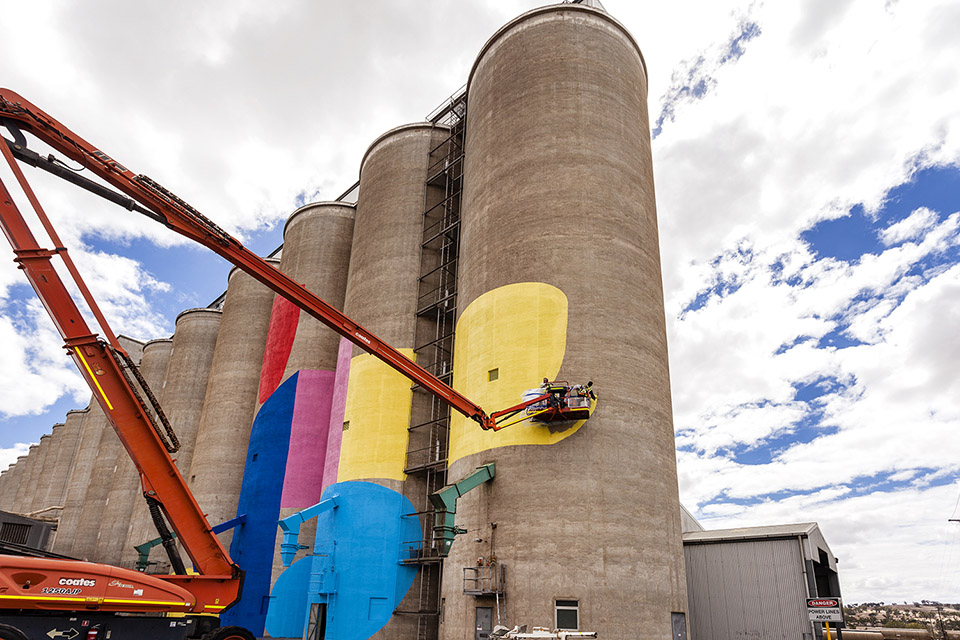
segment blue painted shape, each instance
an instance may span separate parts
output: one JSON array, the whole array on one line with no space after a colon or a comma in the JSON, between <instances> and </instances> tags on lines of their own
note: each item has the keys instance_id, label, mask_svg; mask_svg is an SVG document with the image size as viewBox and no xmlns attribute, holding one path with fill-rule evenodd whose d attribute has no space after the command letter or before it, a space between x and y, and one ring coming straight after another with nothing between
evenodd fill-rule
<instances>
[{"instance_id":1,"label":"blue painted shape","mask_svg":"<svg viewBox=\"0 0 960 640\"><path fill-rule=\"evenodd\" d=\"M301 603L302 578L299 573L285 580L286 571L277 582L272 593L266 631L273 637L302 637L311 603L327 603L326 640L367 640L389 621L393 611L412 585L417 572L416 565L401 565L401 559L411 557L423 537L415 509L408 499L395 491L370 482L351 481L332 485L323 492L322 500L337 498L337 507L317 516L317 532L313 555L303 560L310 560L310 573L306 590L306 599L296 629L289 622L289 611Z\"/></svg>"},{"instance_id":2,"label":"blue painted shape","mask_svg":"<svg viewBox=\"0 0 960 640\"><path fill-rule=\"evenodd\" d=\"M274 594L283 593L283 597L271 597L265 625L272 637L285 638L303 638L303 620L304 612L308 610L308 588L312 564L312 556L306 556L295 562L279 576L273 590Z\"/></svg>"},{"instance_id":3,"label":"blue painted shape","mask_svg":"<svg viewBox=\"0 0 960 640\"><path fill-rule=\"evenodd\" d=\"M246 572L240 601L221 616L221 626L236 625L247 628L256 636L262 636L267 612L266 602L269 596L278 517L289 444L298 376L294 374L274 391L260 409L251 430L237 513L246 514L246 522L235 530L230 550L231 557Z\"/></svg>"}]
</instances>

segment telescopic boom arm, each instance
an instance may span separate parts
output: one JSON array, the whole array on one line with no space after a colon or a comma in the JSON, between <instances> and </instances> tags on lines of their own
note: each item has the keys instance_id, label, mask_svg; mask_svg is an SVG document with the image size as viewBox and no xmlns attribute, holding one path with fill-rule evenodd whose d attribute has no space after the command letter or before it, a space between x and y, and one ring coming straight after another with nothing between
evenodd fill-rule
<instances>
[{"instance_id":1,"label":"telescopic boom arm","mask_svg":"<svg viewBox=\"0 0 960 640\"><path fill-rule=\"evenodd\" d=\"M484 429L496 429L496 423L483 409L417 364L252 252L187 203L147 176L137 175L74 133L51 116L9 89L0 89L0 118L30 132L44 142L86 168L151 211L154 218L172 230L209 248L361 348L370 353L412 380L467 417L476 421Z\"/></svg>"}]
</instances>

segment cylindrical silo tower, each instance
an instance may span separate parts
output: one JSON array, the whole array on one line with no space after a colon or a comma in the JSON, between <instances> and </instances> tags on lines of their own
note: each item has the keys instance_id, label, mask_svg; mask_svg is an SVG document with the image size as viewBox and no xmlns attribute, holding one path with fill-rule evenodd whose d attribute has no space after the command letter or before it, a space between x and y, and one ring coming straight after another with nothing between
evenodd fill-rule
<instances>
[{"instance_id":1,"label":"cylindrical silo tower","mask_svg":"<svg viewBox=\"0 0 960 640\"><path fill-rule=\"evenodd\" d=\"M15 512L16 498L18 490L26 463L26 456L19 456L15 462L8 468L7 481L4 487L3 494L0 494L0 509L10 512Z\"/></svg>"},{"instance_id":2,"label":"cylindrical silo tower","mask_svg":"<svg viewBox=\"0 0 960 640\"><path fill-rule=\"evenodd\" d=\"M79 470L84 477L83 497L78 516L74 521L71 517L69 523L74 526L73 541L69 554L81 559L95 561L102 561L96 554L99 531L112 477L112 471L122 446L118 437L99 405L95 404L91 408L83 427L84 431L88 427L96 433L91 434L91 440L95 442L92 452L86 452L89 456L89 467L86 460L81 460L74 474Z\"/></svg>"},{"instance_id":3,"label":"cylindrical silo tower","mask_svg":"<svg viewBox=\"0 0 960 640\"><path fill-rule=\"evenodd\" d=\"M549 426L526 421L498 432L481 432L474 423L456 416L451 427L449 482L457 481L484 463L496 463L496 478L459 499L456 524L471 531L456 541L444 567L445 609L440 638L469 638L481 621L506 615L505 623L554 627L572 622L605 638L669 638L686 614L686 594L648 116L646 69L637 44L621 24L604 12L576 3L534 9L505 25L484 45L469 77L454 387L490 410L518 403L524 390L537 387L543 377L581 383L593 380L600 399L589 421ZM504 568L506 610L495 595L465 595L463 571L481 562L489 572Z\"/></svg>"},{"instance_id":4,"label":"cylindrical silo tower","mask_svg":"<svg viewBox=\"0 0 960 640\"><path fill-rule=\"evenodd\" d=\"M138 555L134 550L135 546L159 537L145 501L142 497L142 488L136 467L131 462L131 468L126 472L131 474L135 489L135 494L130 514L129 525L125 534L125 540L121 549L119 565L129 568L134 567ZM167 338L150 340L144 347L144 353L140 368L141 374L159 401L161 395L174 340ZM166 555L158 550L152 558L154 562L166 563ZM209 317L204 316L198 323L197 335L203 335L202 327L211 323L203 321ZM170 422L174 429L183 447L183 436L175 423ZM180 464L178 454L173 454ZM165 415L169 416L162 402ZM202 339L197 340L202 343Z\"/></svg>"},{"instance_id":5,"label":"cylindrical silo tower","mask_svg":"<svg viewBox=\"0 0 960 640\"><path fill-rule=\"evenodd\" d=\"M38 458L38 453L39 444L35 444L29 446L25 459L23 461L23 470L20 481L17 487L13 510L15 513L25 514L29 512L32 501L33 490L32 490Z\"/></svg>"},{"instance_id":6,"label":"cylindrical silo tower","mask_svg":"<svg viewBox=\"0 0 960 640\"><path fill-rule=\"evenodd\" d=\"M212 526L234 518L244 469L248 440L256 402L267 332L274 295L271 290L242 271L234 267L229 274L221 324L214 352L192 460L186 478L198 502ZM219 536L228 548L232 533L228 532Z\"/></svg>"},{"instance_id":7,"label":"cylindrical silo tower","mask_svg":"<svg viewBox=\"0 0 960 640\"><path fill-rule=\"evenodd\" d=\"M98 543L97 555L106 562L130 568L135 564L136 554L129 542L134 514L148 519L152 530L152 523L143 500L139 473L128 453L121 449L116 461ZM196 418L200 409L183 414L179 410L184 404L189 405L189 396L193 396L197 405L195 386L205 386L205 375L209 367L209 357L204 351L207 342L214 342L220 313L202 309L203 313L180 313L177 319L175 337L182 334L183 358L181 368L191 372L182 375L187 378L187 384L180 384L180 390L186 389L179 401L168 408L161 399L161 406L181 442L181 452L173 454L178 460L184 449L192 445L191 433L195 433ZM151 340L145 344L139 370L155 397L162 396L162 386L172 343L170 339ZM154 528L147 538L136 540L135 545L157 537ZM164 559L160 551L155 559ZM178 410L172 415L170 409Z\"/></svg>"},{"instance_id":8,"label":"cylindrical silo tower","mask_svg":"<svg viewBox=\"0 0 960 640\"><path fill-rule=\"evenodd\" d=\"M82 467L85 477L81 480L86 482L79 518L75 523L75 531L71 554L77 557L97 562L110 562L109 558L100 557L97 553L98 540L101 526L116 462L123 449L119 436L99 405L95 403L85 421L90 420L92 428L101 432L96 438L98 443L93 455L91 468ZM119 336L119 341L134 363L139 363L142 355L143 343L124 336Z\"/></svg>"},{"instance_id":9,"label":"cylindrical silo tower","mask_svg":"<svg viewBox=\"0 0 960 640\"><path fill-rule=\"evenodd\" d=\"M43 457L43 463L36 489L36 495L33 505L32 511L38 512L54 505L49 500L54 478L54 472L58 450L62 437L63 422L53 426L46 442L47 450ZM55 515L50 513L43 513L44 516Z\"/></svg>"},{"instance_id":10,"label":"cylindrical silo tower","mask_svg":"<svg viewBox=\"0 0 960 640\"><path fill-rule=\"evenodd\" d=\"M280 519L320 501L321 495L340 337L313 317L298 310L295 331L283 371L283 381L298 373L296 396L298 403L304 403L309 396L315 399L312 412L294 412L279 512ZM322 202L305 206L292 213L285 224L280 269L337 309L343 309L356 212L354 205L338 202ZM273 568L273 581L281 570L278 529ZM315 524L311 521L303 526L304 540L311 540ZM277 296L275 306L293 307L291 303ZM270 359L279 364L272 353L267 353L264 360L265 366Z\"/></svg>"},{"instance_id":11,"label":"cylindrical silo tower","mask_svg":"<svg viewBox=\"0 0 960 640\"><path fill-rule=\"evenodd\" d=\"M79 410L74 410L67 411L57 452L54 470L55 481L51 485L48 503L54 506L63 506L70 474L78 448L81 424L87 409Z\"/></svg>"},{"instance_id":12,"label":"cylindrical silo tower","mask_svg":"<svg viewBox=\"0 0 960 640\"><path fill-rule=\"evenodd\" d=\"M343 341L340 350L323 483L325 496L336 495L344 507L334 516L318 518L313 573L322 572L328 557L336 565L340 580L351 586L332 597L322 590L308 592L309 602L324 602L337 610L327 616L331 634L343 633L335 625L348 623L373 599L383 606L365 613L366 629L384 638L416 636L417 616L392 616L397 608L416 610L419 604L404 601L417 575L417 565L397 565L397 550L405 544L417 545L423 534L414 513L421 509L426 495L420 476L412 483L405 472L414 393L410 381L367 353ZM431 164L431 150L449 136L447 129L428 122L402 126L384 133L371 144L361 163L359 193L343 310L345 314L409 357L416 359L417 301L428 171ZM376 546L368 541L363 554L352 555L360 529L376 529L380 538ZM390 566L392 570L374 574L350 563L351 556L376 565ZM302 618L299 629L266 628L270 634L302 632ZM309 545L313 530L304 528L300 541ZM279 580L274 594L282 595L284 584ZM378 596L384 593L390 596L381 604ZM353 517L371 518L362 523Z\"/></svg>"},{"instance_id":13,"label":"cylindrical silo tower","mask_svg":"<svg viewBox=\"0 0 960 640\"><path fill-rule=\"evenodd\" d=\"M273 583L283 570L280 558L280 532L276 521L320 501L339 343L338 335L279 295L274 298L257 396L258 405L250 434L237 512L247 515L244 527L234 533L230 554L246 571L242 602L222 619L224 624L238 624L260 635L264 628L266 611L259 605L268 597ZM287 219L279 269L338 309L342 309L355 215L354 205L341 202L318 202L299 208ZM302 539L307 545L312 539L313 520L302 527Z\"/></svg>"},{"instance_id":14,"label":"cylindrical silo tower","mask_svg":"<svg viewBox=\"0 0 960 640\"><path fill-rule=\"evenodd\" d=\"M49 466L48 455L51 449L52 438L50 434L43 434L40 439L36 452L37 460L31 473L29 493L24 509L25 514L36 512L44 507L45 491L48 476Z\"/></svg>"},{"instance_id":15,"label":"cylindrical silo tower","mask_svg":"<svg viewBox=\"0 0 960 640\"><path fill-rule=\"evenodd\" d=\"M9 465L8 467L0 471L0 510L5 510L6 494L7 487L12 477L13 465Z\"/></svg>"},{"instance_id":16,"label":"cylindrical silo tower","mask_svg":"<svg viewBox=\"0 0 960 640\"><path fill-rule=\"evenodd\" d=\"M70 413L67 417L66 425L70 426L75 420L78 433L75 456L70 467L64 492L63 506L53 547L54 552L66 555L73 555L73 548L80 516L102 431L96 423L94 416L101 413L98 409L94 409L92 403L85 409Z\"/></svg>"}]
</instances>

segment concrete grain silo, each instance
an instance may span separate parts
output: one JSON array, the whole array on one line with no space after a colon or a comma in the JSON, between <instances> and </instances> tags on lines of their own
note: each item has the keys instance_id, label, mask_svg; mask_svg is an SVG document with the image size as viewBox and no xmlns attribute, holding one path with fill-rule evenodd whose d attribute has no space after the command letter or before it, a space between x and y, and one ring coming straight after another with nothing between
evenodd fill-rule
<instances>
[{"instance_id":1,"label":"concrete grain silo","mask_svg":"<svg viewBox=\"0 0 960 640\"><path fill-rule=\"evenodd\" d=\"M78 420L78 438L75 455L70 468L65 489L63 505L57 532L53 547L54 552L65 555L73 555L73 550L77 528L90 479L102 431L94 416L102 413L91 405L84 409L72 413L68 416L66 424L70 425L72 420Z\"/></svg>"},{"instance_id":2,"label":"concrete grain silo","mask_svg":"<svg viewBox=\"0 0 960 640\"><path fill-rule=\"evenodd\" d=\"M340 345L323 480L323 498L338 496L338 513L319 517L301 528L300 544L316 544L313 557L302 560L280 576L274 588L266 631L272 635L302 635L305 612L288 604L296 600L293 594L308 590L307 575L321 575L336 563L339 585L335 594L311 577L308 603L336 608L327 617L329 634L369 635L379 631L383 637L416 636L417 618L392 615L414 581L418 567L396 564L397 548L418 544L423 535L416 517L401 517L418 511L407 496L406 456L413 394L410 381L344 339ZM372 143L362 161L356 217L343 312L409 357L414 357L418 282L421 268L420 244L423 231L426 182L431 150L449 135L446 129L428 122L408 125L389 130ZM425 498L422 485L411 492L417 502ZM371 567L391 567L391 571L372 571ZM369 602L380 603L374 610ZM381 594L389 594L381 604Z\"/></svg>"},{"instance_id":3,"label":"concrete grain silo","mask_svg":"<svg viewBox=\"0 0 960 640\"><path fill-rule=\"evenodd\" d=\"M38 511L44 507L45 492L50 464L48 460L52 439L51 434L43 434L40 439L36 453L37 459L31 472L28 500L24 508L24 513L29 514ZM52 429L59 425L54 425Z\"/></svg>"},{"instance_id":4,"label":"concrete grain silo","mask_svg":"<svg viewBox=\"0 0 960 640\"><path fill-rule=\"evenodd\" d=\"M12 464L0 472L0 510L6 510L5 503L6 505L6 489L8 488L14 465Z\"/></svg>"},{"instance_id":5,"label":"concrete grain silo","mask_svg":"<svg viewBox=\"0 0 960 640\"><path fill-rule=\"evenodd\" d=\"M64 506L67 488L71 471L73 467L79 444L80 432L83 417L86 413L86 409L82 410L71 410L67 411L59 442L53 472L54 480L51 484L47 500L48 506Z\"/></svg>"},{"instance_id":6,"label":"concrete grain silo","mask_svg":"<svg viewBox=\"0 0 960 640\"><path fill-rule=\"evenodd\" d=\"M133 567L136 553L126 544L131 526L134 512L149 517L143 501L139 473L127 451L123 449L118 452L98 541L97 556L112 564ZM169 354L171 341L167 339L149 341L144 345L142 359L139 367L141 374L156 396L160 393ZM197 349L196 342L202 346L205 333L209 333L209 325L213 325L214 341L217 323L208 321L203 314L189 314L185 312L177 318L176 331L184 335L184 351L188 353ZM196 382L201 385L205 384L202 355L191 357L187 354L184 365L195 372ZM176 423L172 423L179 437L184 438ZM188 389L187 395L194 393L193 389ZM165 412L169 420L171 414ZM189 434L189 428L184 430Z\"/></svg>"},{"instance_id":7,"label":"concrete grain silo","mask_svg":"<svg viewBox=\"0 0 960 640\"><path fill-rule=\"evenodd\" d=\"M54 506L50 501L50 495L55 478L54 473L58 453L62 438L63 423L57 423L52 428L47 443L47 450L43 458L43 462L38 483L36 487L36 495L33 507L33 512L39 512ZM44 511L43 516L47 517L54 514Z\"/></svg>"},{"instance_id":8,"label":"concrete grain silo","mask_svg":"<svg viewBox=\"0 0 960 640\"><path fill-rule=\"evenodd\" d=\"M236 511L248 518L242 528L235 531L230 549L232 557L246 570L243 596L236 615L228 611L223 620L263 633L266 612L259 604L269 598L271 586L281 572L277 520L320 501L339 341L338 335L279 295L274 299L260 375L257 412L249 436L242 486ZM341 202L322 202L303 206L288 217L279 269L335 307L342 310L355 216L354 205Z\"/></svg>"},{"instance_id":9,"label":"concrete grain silo","mask_svg":"<svg viewBox=\"0 0 960 640\"><path fill-rule=\"evenodd\" d=\"M98 404L93 405L87 418L90 428L97 433L90 435L97 442L91 455L89 468L85 464L81 469L86 484L78 518L72 522L74 531L72 548L70 554L78 558L94 561L102 561L97 554L97 545L102 516L106 503L117 457L122 448L119 438Z\"/></svg>"},{"instance_id":10,"label":"concrete grain silo","mask_svg":"<svg viewBox=\"0 0 960 640\"><path fill-rule=\"evenodd\" d=\"M143 497L139 474L132 462L126 473L130 474L135 493L130 512L128 529L121 535L124 539L120 550L119 565L129 568L134 567L138 556L134 549L135 546L156 538L158 534ZM145 345L143 358L140 368L141 374L159 401L174 341L166 338L151 340ZM165 554L158 550L153 558L154 561L165 561ZM183 443L182 436L176 424L170 423Z\"/></svg>"},{"instance_id":11,"label":"concrete grain silo","mask_svg":"<svg viewBox=\"0 0 960 640\"><path fill-rule=\"evenodd\" d=\"M460 498L456 524L471 531L456 542L444 566L442 639L465 638L507 614L506 623L554 627L572 623L603 638L676 638L687 609L648 115L646 69L637 45L622 25L603 11L565 3L533 10L508 23L485 44L469 77L454 387L490 410L515 404L544 377L579 383L592 379L601 398L591 420L555 428L527 421L496 433L480 431L473 423L455 415L451 428L449 482L457 482L483 463L496 463L496 479ZM492 577L502 567L506 587L475 589L481 595L465 595L464 568L477 567L479 556Z\"/></svg>"},{"instance_id":12,"label":"concrete grain silo","mask_svg":"<svg viewBox=\"0 0 960 640\"><path fill-rule=\"evenodd\" d=\"M328 437L330 429L330 416L340 336L311 316L298 310L296 328L283 371L283 381L298 373L296 401L301 404L310 396L316 400L310 412L294 416L280 502L279 519L319 502L321 496ZM285 225L280 269L337 309L343 309L356 213L355 205L336 202L322 202L301 207L289 217ZM279 554L279 531L274 556L273 581L282 570ZM267 363L284 353L282 349L265 354L263 374L268 374ZM312 539L313 522L304 525L306 539ZM279 296L275 305L294 306Z\"/></svg>"},{"instance_id":13,"label":"concrete grain silo","mask_svg":"<svg viewBox=\"0 0 960 640\"><path fill-rule=\"evenodd\" d=\"M18 457L14 464L8 470L8 478L7 482L4 486L3 494L0 494L0 509L10 512L15 512L17 503L16 498L26 464L27 456L23 455Z\"/></svg>"},{"instance_id":14,"label":"concrete grain silo","mask_svg":"<svg viewBox=\"0 0 960 640\"><path fill-rule=\"evenodd\" d=\"M104 510L106 506L117 458L123 450L119 437L98 403L93 403L81 429L87 429L87 420L91 429L100 433L91 437L97 441L96 448L93 452L90 468L84 464L80 469L82 475L76 480L87 483L83 493L79 518L73 523L75 534L70 555L98 562L107 562L111 560L98 555L98 543ZM135 364L139 363L142 355L143 343L124 336L119 336L118 340Z\"/></svg>"},{"instance_id":15,"label":"concrete grain silo","mask_svg":"<svg viewBox=\"0 0 960 640\"><path fill-rule=\"evenodd\" d=\"M13 511L17 513L24 514L29 513L33 494L32 489L38 457L37 452L40 444L29 445L27 453L23 462L23 471L18 485L16 491L16 495L14 500Z\"/></svg>"},{"instance_id":16,"label":"concrete grain silo","mask_svg":"<svg viewBox=\"0 0 960 640\"><path fill-rule=\"evenodd\" d=\"M185 475L197 501L211 524L215 525L235 517L244 469L248 440L257 398L261 368L274 292L235 267L229 274L221 324L214 352L189 473ZM227 531L219 537L228 548L232 533Z\"/></svg>"}]
</instances>

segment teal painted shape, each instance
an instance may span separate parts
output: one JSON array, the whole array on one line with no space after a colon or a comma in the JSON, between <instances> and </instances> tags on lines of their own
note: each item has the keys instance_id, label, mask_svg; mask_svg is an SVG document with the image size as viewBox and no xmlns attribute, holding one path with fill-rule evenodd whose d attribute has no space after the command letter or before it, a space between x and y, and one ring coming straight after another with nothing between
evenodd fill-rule
<instances>
[{"instance_id":1,"label":"teal painted shape","mask_svg":"<svg viewBox=\"0 0 960 640\"><path fill-rule=\"evenodd\" d=\"M401 559L414 557L422 539L422 531L411 502L397 492L373 483L352 481L332 485L323 492L322 500L337 498L337 507L323 512L317 518L317 532L313 555L299 561L281 575L274 587L267 617L266 631L273 637L303 637L311 603L327 604L326 640L367 640L389 621L393 611L412 585L418 569L416 565L403 565ZM305 582L300 564L310 562L309 575ZM296 572L287 579L286 574L296 568Z\"/></svg>"},{"instance_id":2,"label":"teal painted shape","mask_svg":"<svg viewBox=\"0 0 960 640\"><path fill-rule=\"evenodd\" d=\"M311 557L307 556L295 562L279 576L273 588L265 621L265 627L272 637L289 638L299 638L303 636L303 613L308 610L307 604L308 586L310 581L311 563ZM280 598L277 594L284 594Z\"/></svg>"}]
</instances>

